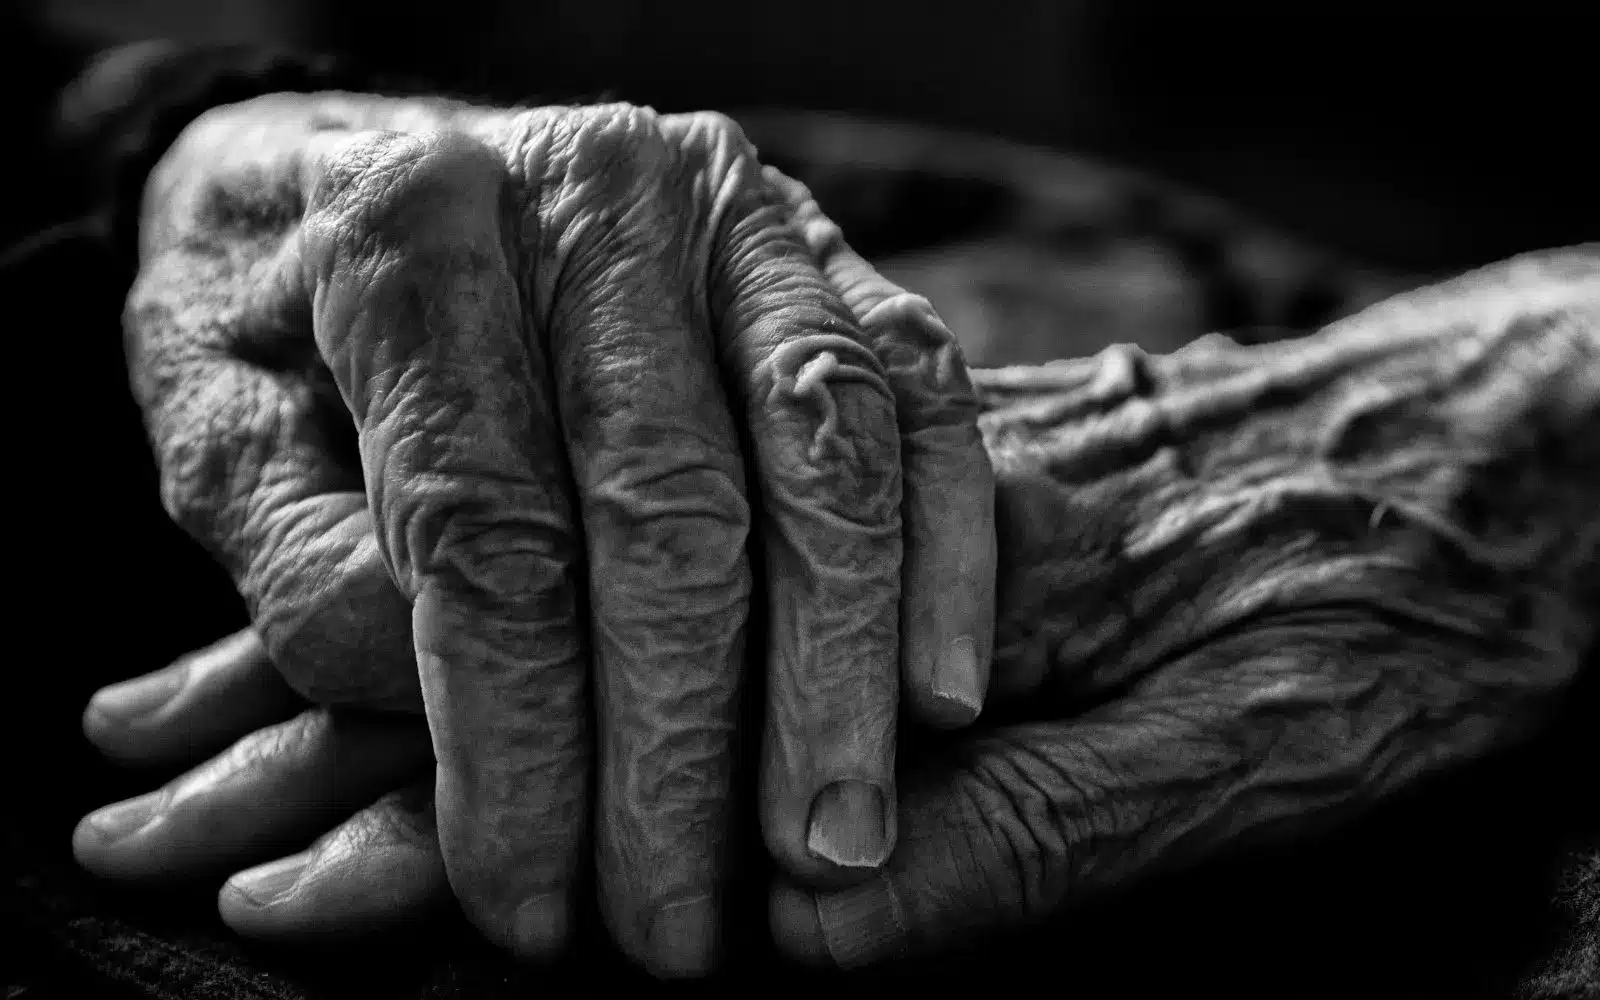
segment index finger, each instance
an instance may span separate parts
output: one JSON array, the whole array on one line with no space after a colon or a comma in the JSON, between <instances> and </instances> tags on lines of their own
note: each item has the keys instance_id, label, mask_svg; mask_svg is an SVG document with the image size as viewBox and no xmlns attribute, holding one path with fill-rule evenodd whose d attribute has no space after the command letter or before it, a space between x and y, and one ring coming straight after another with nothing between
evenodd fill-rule
<instances>
[{"instance_id":1,"label":"index finger","mask_svg":"<svg viewBox=\"0 0 1600 1000\"><path fill-rule=\"evenodd\" d=\"M460 133L366 133L323 139L304 232L317 342L358 427L365 480L384 561L413 607L413 629L424 702L435 748L438 834L451 884L466 913L493 941L525 957L545 957L565 942L569 921L569 894L586 826L588 735L584 660L571 576L577 556L564 467L543 354L525 327L508 212L510 178L497 154Z\"/></svg>"}]
</instances>

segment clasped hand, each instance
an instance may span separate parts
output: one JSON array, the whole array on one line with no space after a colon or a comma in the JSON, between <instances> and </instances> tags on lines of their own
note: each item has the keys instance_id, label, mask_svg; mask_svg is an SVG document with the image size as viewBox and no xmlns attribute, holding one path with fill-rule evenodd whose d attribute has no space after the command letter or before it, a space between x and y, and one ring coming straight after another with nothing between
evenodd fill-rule
<instances>
[{"instance_id":1,"label":"clasped hand","mask_svg":"<svg viewBox=\"0 0 1600 1000\"><path fill-rule=\"evenodd\" d=\"M158 460L165 508L233 574L255 631L90 706L88 729L130 759L183 753L280 719L289 699L273 675L317 705L425 712L432 741L402 720L309 714L254 736L163 791L93 816L77 833L79 857L102 873L149 876L177 844L222 865L304 832L308 817L282 801L324 796L356 807L436 759L437 838L450 884L469 917L494 941L523 956L548 956L563 945L590 841L605 918L622 949L661 972L701 970L713 962L731 822L734 750L752 601L760 603L768 646L748 657L766 668L760 810L767 849L794 877L846 882L880 866L896 843L895 726L901 700L927 724L964 725L981 709L993 634L993 487L972 389L955 342L925 302L887 283L848 248L802 187L762 165L736 125L718 114L665 116L627 105L511 111L343 95L277 95L209 112L187 130L147 182L139 273L124 315L131 373ZM248 928L255 878L235 880L223 913ZM427 795L423 789L373 807L401 828ZM278 761L273 815L260 808L262 760ZM122 724L164 689L159 714Z\"/></svg>"},{"instance_id":2,"label":"clasped hand","mask_svg":"<svg viewBox=\"0 0 1600 1000\"><path fill-rule=\"evenodd\" d=\"M975 373L979 399L948 333L923 302L886 283L849 250L801 188L765 170L726 120L613 107L497 113L442 103L281 97L219 111L194 126L150 181L143 262L126 317L136 392L150 419L168 508L234 572L255 629L94 700L85 727L115 757L176 762L263 727L163 789L86 819L74 845L89 868L125 878L200 871L312 846L234 877L220 896L224 918L241 932L278 937L371 928L452 890L479 928L521 955L544 956L560 945L589 837L607 923L622 949L663 975L711 966L727 855L742 636L752 598L768 619L760 813L767 846L787 876L771 892L772 931L789 955L847 966L944 947L1240 844L1310 831L1538 729L1594 647L1600 534L1600 255L1595 247L1530 255L1388 301L1303 340L1248 349L1211 337L1159 359L1128 347L1048 366ZM912 722L958 727L986 709L985 724L895 761L896 709L903 700Z\"/></svg>"}]
</instances>

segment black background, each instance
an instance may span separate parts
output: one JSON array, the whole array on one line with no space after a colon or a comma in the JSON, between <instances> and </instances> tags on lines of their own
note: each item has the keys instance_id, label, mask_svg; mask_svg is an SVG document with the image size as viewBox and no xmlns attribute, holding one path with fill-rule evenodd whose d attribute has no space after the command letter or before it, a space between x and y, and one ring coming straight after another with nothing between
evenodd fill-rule
<instances>
[{"instance_id":1,"label":"black background","mask_svg":"<svg viewBox=\"0 0 1600 1000\"><path fill-rule=\"evenodd\" d=\"M0 226L5 241L72 212L77 174L42 144L50 96L98 45L157 35L337 48L397 70L427 72L456 87L567 97L606 92L663 108L805 106L986 130L1152 168L1233 200L1297 233L1378 263L1432 271L1472 266L1521 250L1600 237L1594 138L1594 24L1531 5L1500 5L1475 14L1355 3L1309 15L1235 3L1208 5L1206 17L1134 4L815 2L803 5L654 4L633 0L516 4L470 0L434 5L77 2L8 10L0 31L12 180ZM1595 833L1592 792L1594 669L1566 721L1540 742L1386 808L1354 830L1215 866L935 971L934 984L1006 987L1027 968L1057 995L1497 996L1539 960L1559 930L1547 901L1563 850ZM77 714L95 686L158 666L245 623L227 580L164 517L137 414L126 392L116 322L122 291L111 262L69 245L5 272L11 585L7 710L9 876L14 882L66 865L69 828L84 810L144 787L95 761L77 730ZM67 995L72 959L48 933L18 931L8 958L28 996ZM203 894L159 900L102 893L97 906L156 928L204 911ZM618 975L612 962L577 967L574 983ZM384 970L405 981L408 954L388 952ZM881 993L881 974L854 984Z\"/></svg>"}]
</instances>

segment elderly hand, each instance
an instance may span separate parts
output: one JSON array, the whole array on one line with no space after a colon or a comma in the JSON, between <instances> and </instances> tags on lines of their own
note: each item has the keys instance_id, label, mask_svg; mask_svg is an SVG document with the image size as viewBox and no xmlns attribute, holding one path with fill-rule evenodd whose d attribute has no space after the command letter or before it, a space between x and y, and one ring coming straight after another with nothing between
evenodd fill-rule
<instances>
[{"instance_id":1,"label":"elderly hand","mask_svg":"<svg viewBox=\"0 0 1600 1000\"><path fill-rule=\"evenodd\" d=\"M993 634L993 480L976 426L976 401L953 339L923 301L885 283L848 250L800 187L762 166L734 124L717 115L662 116L629 105L501 111L439 101L278 94L210 112L189 128L150 178L141 226L141 268L125 319L131 376L155 445L166 508L231 571L265 647L232 648L239 663L273 665L297 692L322 705L425 709L435 758L438 837L450 883L468 915L494 940L524 956L548 956L564 942L591 821L603 911L623 950L662 972L699 972L713 962L732 792L734 743L752 580L746 536L753 524L767 637L761 816L767 847L797 879L845 882L879 866L895 844L894 730L900 694L921 720L947 726L969 722L981 707ZM97 872L130 875L216 781L200 780L89 817L74 839L80 859ZM224 758L245 765L272 749L340 743L326 712ZM88 727L103 736L155 694L148 685L95 700ZM375 753L375 769L335 767L361 795L409 770L416 753ZM414 726L361 718L352 733L373 725L412 746Z\"/></svg>"},{"instance_id":2,"label":"elderly hand","mask_svg":"<svg viewBox=\"0 0 1600 1000\"><path fill-rule=\"evenodd\" d=\"M1595 646L1600 595L1600 245L1519 259L1380 304L1309 339L1247 349L1209 337L1163 359L1115 348L1092 360L976 373L986 406L983 427L999 480L999 619L992 696L995 723L915 760L901 775L901 841L881 877L844 889L779 888L771 900L775 936L791 954L846 967L978 940L980 933L1039 919L1097 893L1259 838L1302 836L1430 775L1479 757L1538 729Z\"/></svg>"},{"instance_id":3,"label":"elderly hand","mask_svg":"<svg viewBox=\"0 0 1600 1000\"><path fill-rule=\"evenodd\" d=\"M1117 349L1087 361L977 373L989 406L984 428L1000 474L1000 631L990 696L1005 722L904 761L902 841L882 878L840 890L776 886L771 909L777 941L798 957L851 966L954 944L980 932L1042 917L1098 892L1263 835L1292 836L1350 813L1425 775L1492 750L1534 729L1596 639L1591 613L1600 592L1600 247L1521 259L1389 302L1307 341L1244 350L1215 338L1163 359ZM444 894L444 876L423 795L397 793L358 813L296 858L278 896L260 907L225 891L223 916L246 934L281 937L370 928ZM296 823L302 839L352 798L318 790L314 776L334 773L334 721L314 713L289 727L247 737L233 755L173 785L184 806L146 844L139 863L168 872ZM249 709L285 696L259 644L247 634L181 664L189 680L146 727L92 725L100 745L124 757L155 759L191 739L246 732ZM354 778L369 796L398 783L369 769ZM376 746L401 734L372 728L343 744ZM198 782L224 791L184 796Z\"/></svg>"}]
</instances>

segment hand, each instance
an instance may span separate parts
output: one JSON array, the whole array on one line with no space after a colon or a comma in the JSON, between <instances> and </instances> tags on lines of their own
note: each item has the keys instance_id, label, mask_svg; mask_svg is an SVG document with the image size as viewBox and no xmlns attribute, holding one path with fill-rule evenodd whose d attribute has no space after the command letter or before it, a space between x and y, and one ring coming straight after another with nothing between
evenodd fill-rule
<instances>
[{"instance_id":1,"label":"hand","mask_svg":"<svg viewBox=\"0 0 1600 1000\"><path fill-rule=\"evenodd\" d=\"M953 340L923 302L884 282L848 250L800 187L761 167L733 124L715 115L664 116L624 106L503 112L441 102L279 95L211 112L188 130L151 177L141 233L141 271L126 312L130 368L157 452L167 509L232 572L272 661L298 692L321 704L404 709L424 701L436 756L439 834L451 883L469 916L494 940L523 955L547 955L562 943L589 821L589 767L597 768L596 855L604 914L624 950L662 972L702 970L713 960L750 575L745 542L755 509L769 634L762 818L768 848L797 878L846 881L880 864L895 842L893 738L903 663L906 702L927 722L959 726L980 709L992 636L992 481L975 425L975 401ZM80 829L80 857L96 849Z\"/></svg>"},{"instance_id":2,"label":"hand","mask_svg":"<svg viewBox=\"0 0 1600 1000\"><path fill-rule=\"evenodd\" d=\"M975 932L1042 917L1084 897L1272 831L1287 836L1346 815L1426 773L1482 753L1536 726L1540 709L1570 680L1594 631L1584 616L1600 586L1599 457L1591 434L1600 404L1600 317L1592 288L1600 263L1592 253L1532 257L1393 301L1305 342L1242 350L1215 339L1159 360L1122 348L1091 360L978 374L991 407L984 423L1001 477L1001 638L991 695L1011 722L910 761L903 802L907 834L881 881L834 893L777 886L772 909L777 940L800 958L854 965L950 944ZM421 817L393 823L358 814L351 832L324 837L290 883L271 867L251 877L283 891L259 905L232 888L223 893L223 916L245 933L284 936L371 927L382 903L420 907L443 891ZM174 703L150 728L174 742L213 715L207 697ZM142 847L182 865L187 835L173 834ZM127 747L139 737L90 730L102 748ZM196 809L173 830L212 822ZM187 690L221 691L191 678Z\"/></svg>"},{"instance_id":3,"label":"hand","mask_svg":"<svg viewBox=\"0 0 1600 1000\"><path fill-rule=\"evenodd\" d=\"M254 631L245 630L160 670L100 691L83 719L87 736L108 756L126 765L149 768L195 765L157 790L99 811L80 824L74 847L91 871L117 878L159 883L233 873L218 897L225 923L247 936L280 940L316 940L384 930L422 917L450 895L434 819L431 746L422 717L309 706L283 680ZM239 868L274 858L245 872Z\"/></svg>"},{"instance_id":4,"label":"hand","mask_svg":"<svg viewBox=\"0 0 1600 1000\"><path fill-rule=\"evenodd\" d=\"M1092 360L976 373L987 404L984 429L999 480L1000 606L992 701L997 723L909 764L901 780L901 842L880 878L839 890L778 889L771 900L775 937L794 956L847 967L981 940L980 933L1039 919L1126 882L1264 837L1304 836L1428 775L1483 755L1538 729L1599 638L1593 610L1600 605L1600 244L1582 250L1531 256L1384 303L1307 340L1245 350L1213 337L1163 359L1115 348Z\"/></svg>"}]
</instances>

